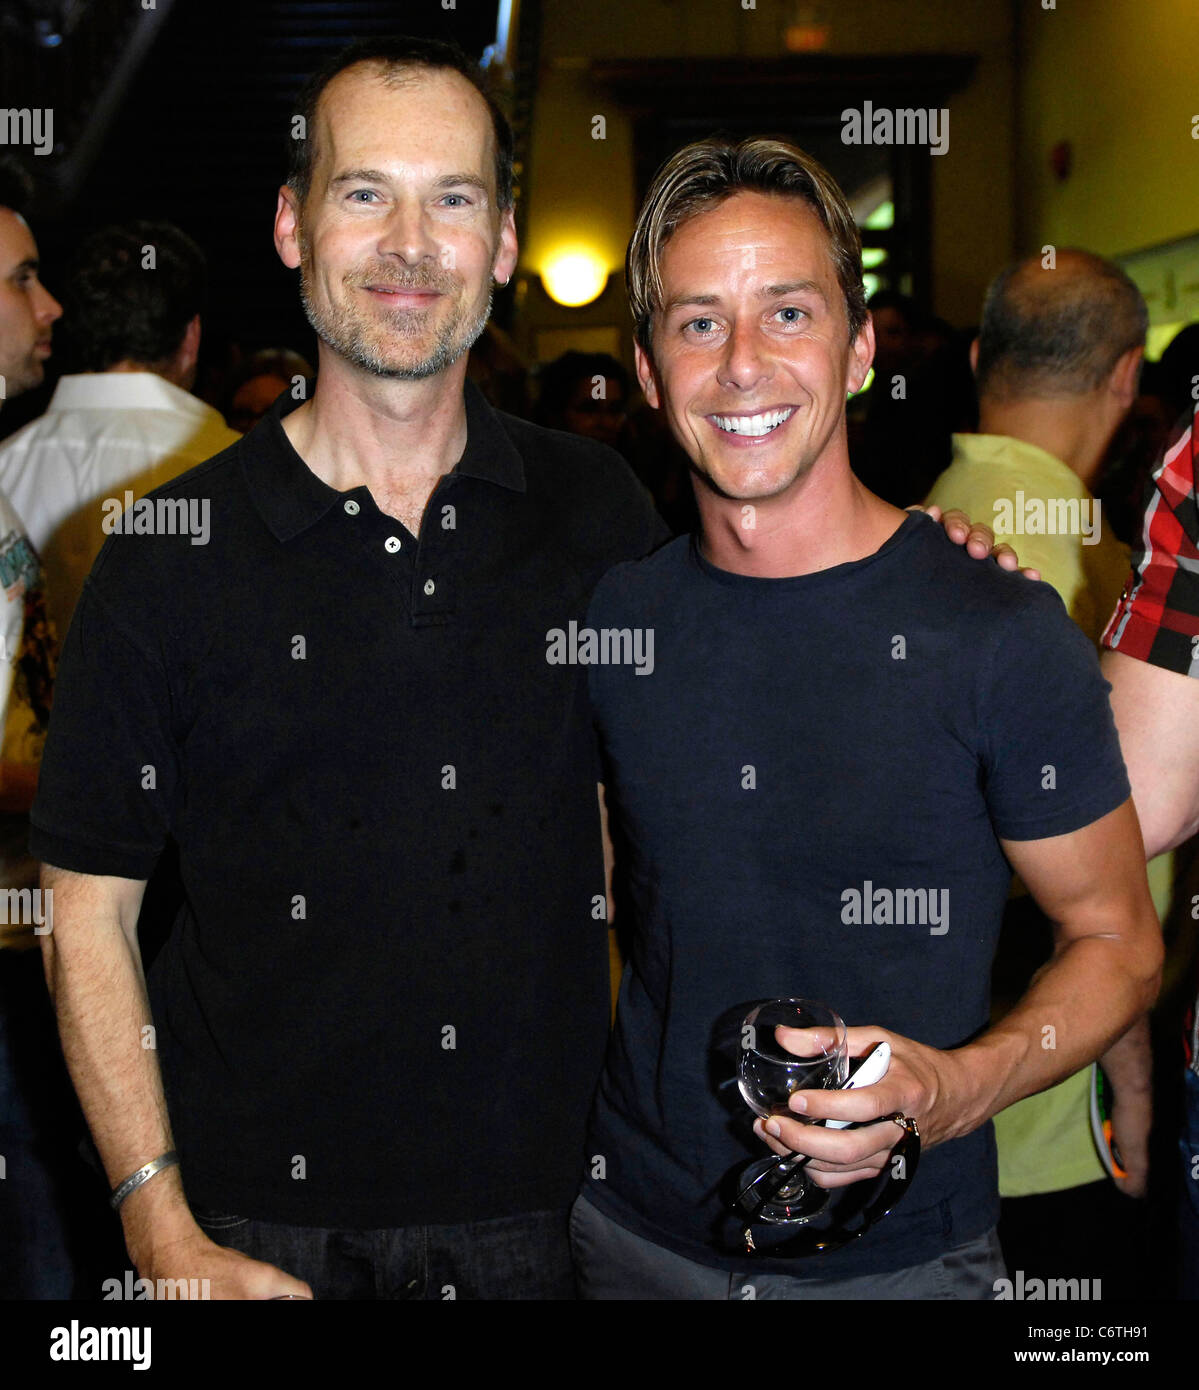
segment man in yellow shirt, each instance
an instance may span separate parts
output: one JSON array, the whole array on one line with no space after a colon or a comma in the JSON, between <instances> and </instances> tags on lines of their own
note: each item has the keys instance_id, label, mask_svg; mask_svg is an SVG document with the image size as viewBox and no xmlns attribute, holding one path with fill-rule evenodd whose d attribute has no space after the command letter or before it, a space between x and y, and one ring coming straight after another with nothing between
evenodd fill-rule
<instances>
[{"instance_id":1,"label":"man in yellow shirt","mask_svg":"<svg viewBox=\"0 0 1199 1390\"><path fill-rule=\"evenodd\" d=\"M1074 621L1096 644L1128 573L1129 549L1109 531L1093 492L1109 441L1135 399L1148 315L1140 291L1117 266L1085 251L1063 251L1011 265L994 280L986 296L980 333L970 352L979 394L980 433L954 436L954 462L939 478L927 502L957 507L993 526L997 540L1006 541L1057 590ZM1029 1097L995 1116L1001 1193L1005 1198L1064 1192L1106 1178L1089 1129L1090 1068L1043 1092ZM1118 1184L1134 1196L1144 1192L1150 1118L1148 1025L1144 1020L1102 1059L1119 1101L1112 1123L1128 1176ZM1160 916L1169 904L1171 856L1163 856L1150 865L1150 880ZM1018 963L1009 984L1002 945L995 976L996 1007L1025 988ZM1028 901L1017 884L1009 914L1013 927L1027 914ZM1025 955L1033 928L1022 922L1008 943ZM1018 1251L1008 1250L1009 1264L1019 1263Z\"/></svg>"}]
</instances>

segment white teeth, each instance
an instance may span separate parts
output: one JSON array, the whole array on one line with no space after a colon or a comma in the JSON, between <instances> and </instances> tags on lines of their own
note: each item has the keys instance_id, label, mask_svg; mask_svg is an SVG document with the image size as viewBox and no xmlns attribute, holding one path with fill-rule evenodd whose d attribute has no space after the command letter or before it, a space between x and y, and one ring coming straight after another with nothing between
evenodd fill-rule
<instances>
[{"instance_id":1,"label":"white teeth","mask_svg":"<svg viewBox=\"0 0 1199 1390\"><path fill-rule=\"evenodd\" d=\"M788 419L793 412L794 407L750 416L714 416L710 417L722 431L747 436L762 436L768 434Z\"/></svg>"}]
</instances>

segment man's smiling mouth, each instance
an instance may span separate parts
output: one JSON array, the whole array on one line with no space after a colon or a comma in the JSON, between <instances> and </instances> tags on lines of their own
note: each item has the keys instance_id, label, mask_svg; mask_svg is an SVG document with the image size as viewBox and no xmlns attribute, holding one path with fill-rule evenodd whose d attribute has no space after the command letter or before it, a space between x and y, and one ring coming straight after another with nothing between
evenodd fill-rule
<instances>
[{"instance_id":1,"label":"man's smiling mouth","mask_svg":"<svg viewBox=\"0 0 1199 1390\"><path fill-rule=\"evenodd\" d=\"M441 292L422 287L408 287L382 284L378 285L372 284L364 287L373 293L408 298L431 299L439 296Z\"/></svg>"},{"instance_id":2,"label":"man's smiling mouth","mask_svg":"<svg viewBox=\"0 0 1199 1390\"><path fill-rule=\"evenodd\" d=\"M726 433L740 436L761 437L768 435L787 421L795 411L794 405L751 415L726 415L712 414L707 417L717 428Z\"/></svg>"}]
</instances>

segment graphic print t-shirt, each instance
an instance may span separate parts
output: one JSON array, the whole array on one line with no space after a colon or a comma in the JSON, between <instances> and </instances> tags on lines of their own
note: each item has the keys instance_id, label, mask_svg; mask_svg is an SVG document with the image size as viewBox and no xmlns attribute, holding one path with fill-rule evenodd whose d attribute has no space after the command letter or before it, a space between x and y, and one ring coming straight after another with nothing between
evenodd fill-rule
<instances>
[{"instance_id":1,"label":"graphic print t-shirt","mask_svg":"<svg viewBox=\"0 0 1199 1390\"><path fill-rule=\"evenodd\" d=\"M42 566L22 523L7 499L0 494L0 687L0 708L3 712L3 734L0 738L0 762L28 769L40 764L48 726L57 656L56 632L47 616ZM0 887L19 887L36 885L37 866L27 850L28 818L26 814L0 814ZM0 943L12 944L14 935L24 937L31 929L0 922Z\"/></svg>"}]
</instances>

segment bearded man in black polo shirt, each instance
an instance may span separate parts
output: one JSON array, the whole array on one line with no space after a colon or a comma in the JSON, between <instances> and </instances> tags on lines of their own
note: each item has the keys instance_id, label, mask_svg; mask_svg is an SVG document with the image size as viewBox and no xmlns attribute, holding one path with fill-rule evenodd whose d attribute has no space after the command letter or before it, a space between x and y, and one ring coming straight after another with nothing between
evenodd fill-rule
<instances>
[{"instance_id":1,"label":"bearded man in black polo shirt","mask_svg":"<svg viewBox=\"0 0 1199 1390\"><path fill-rule=\"evenodd\" d=\"M606 907L593 741L582 665L548 660L547 637L582 623L594 584L612 564L648 553L665 531L626 465L606 448L497 414L465 380L466 351L486 322L491 282L506 283L515 263L510 132L461 57L439 45L400 40L352 47L311 82L302 103L308 131L279 200L275 236L320 338L319 390L303 405L286 397L238 444L154 494L156 516L205 515L209 537L124 528L110 538L87 583L65 649L31 838L57 909L44 949L66 1055L120 1211L130 1254L143 1278L206 1280L214 1297L573 1297L566 1217L583 1165L585 1116L602 1057L608 1016ZM146 982L135 931L145 883L169 838L177 842L186 903Z\"/></svg>"},{"instance_id":2,"label":"bearded man in black polo shirt","mask_svg":"<svg viewBox=\"0 0 1199 1390\"><path fill-rule=\"evenodd\" d=\"M466 380L466 353L515 264L511 132L452 49L402 40L354 47L312 81L302 102L308 130L280 196L274 234L283 262L300 269L303 301L320 341L319 389L301 405L286 395L244 440L154 495L210 508L210 535L114 534L93 570L73 625L34 820L33 844L58 910L45 950L65 1051L112 1188L153 1168L120 1203L129 1252L142 1277L206 1279L219 1297L573 1297L565 1218L581 1172L583 1123L605 1041L608 1010L605 884L583 669L546 662L546 632L582 619L593 584L614 561L644 554L666 534L643 489L611 450L496 414ZM144 986L135 928L144 886L169 836L177 840L187 901ZM472 1158L461 1144L462 1116L470 1115Z\"/></svg>"}]
</instances>

